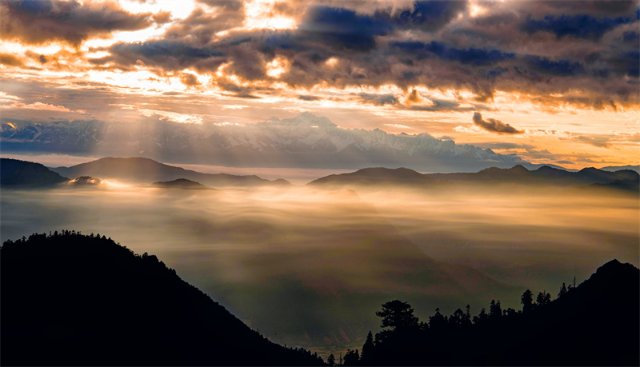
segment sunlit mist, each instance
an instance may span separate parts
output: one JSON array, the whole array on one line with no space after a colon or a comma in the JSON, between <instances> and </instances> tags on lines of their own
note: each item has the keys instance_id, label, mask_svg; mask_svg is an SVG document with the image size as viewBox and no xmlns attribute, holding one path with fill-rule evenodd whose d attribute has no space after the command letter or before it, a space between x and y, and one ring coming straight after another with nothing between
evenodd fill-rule
<instances>
[{"instance_id":1,"label":"sunlit mist","mask_svg":"<svg viewBox=\"0 0 640 367\"><path fill-rule=\"evenodd\" d=\"M186 279L214 296L251 326L284 343L294 343L320 351L359 345L361 336L377 324L374 312L382 301L398 297L409 300L422 312L432 312L437 306L446 311L467 304L483 305L497 296L507 305L517 305L522 288L554 290L558 284L585 277L598 265L612 257L638 264L638 200L634 195L559 189L468 190L464 189L406 190L397 188L324 190L302 187L251 189L233 188L210 191L168 190L106 179L97 188L59 189L38 192L18 191L2 195L2 240L32 232L71 228L87 233L107 233L136 252L153 252Z\"/></svg>"}]
</instances>

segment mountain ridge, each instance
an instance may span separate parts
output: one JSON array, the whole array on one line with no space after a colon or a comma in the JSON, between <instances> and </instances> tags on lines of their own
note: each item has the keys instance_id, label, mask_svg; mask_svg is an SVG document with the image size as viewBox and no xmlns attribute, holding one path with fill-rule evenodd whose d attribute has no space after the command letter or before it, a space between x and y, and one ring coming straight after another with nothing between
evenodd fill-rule
<instances>
[{"instance_id":1,"label":"mountain ridge","mask_svg":"<svg viewBox=\"0 0 640 367\"><path fill-rule=\"evenodd\" d=\"M407 186L427 187L427 185L458 184L482 184L492 183L515 184L539 184L573 186L614 188L632 191L637 190L640 179L640 175L633 170L623 170L612 172L589 167L576 172L568 171L548 166L542 166L532 171L521 165L516 165L508 169L493 167L487 168L474 173L427 173L423 174L407 168L401 168L391 169L382 167L366 168L349 173L331 175L319 178L308 183L308 185L319 187L326 186L336 187L353 185L370 186L396 184Z\"/></svg>"},{"instance_id":2,"label":"mountain ridge","mask_svg":"<svg viewBox=\"0 0 640 367\"><path fill-rule=\"evenodd\" d=\"M278 365L323 364L321 359L304 350L287 348L274 343L252 330L222 306L198 289L183 280L155 256L146 254L138 255L104 236L82 235L74 231L56 232L50 235L36 234L14 241L6 241L0 249L1 272L2 364L51 365L247 365Z\"/></svg>"},{"instance_id":3,"label":"mountain ridge","mask_svg":"<svg viewBox=\"0 0 640 367\"><path fill-rule=\"evenodd\" d=\"M0 158L0 186L7 187L30 187L34 188L51 187L58 185L69 180L68 178L64 176L52 171L42 164L38 163L7 158Z\"/></svg>"},{"instance_id":4,"label":"mountain ridge","mask_svg":"<svg viewBox=\"0 0 640 367\"><path fill-rule=\"evenodd\" d=\"M287 181L282 179L272 180L267 180L254 175L235 175L223 173L204 173L162 163L152 159L143 157L105 157L99 159L68 167L56 167L51 169L60 174L70 176L96 176L104 178L111 178L149 183L164 181L172 181L178 179L186 179L213 186L245 186L268 185L288 185Z\"/></svg>"}]
</instances>

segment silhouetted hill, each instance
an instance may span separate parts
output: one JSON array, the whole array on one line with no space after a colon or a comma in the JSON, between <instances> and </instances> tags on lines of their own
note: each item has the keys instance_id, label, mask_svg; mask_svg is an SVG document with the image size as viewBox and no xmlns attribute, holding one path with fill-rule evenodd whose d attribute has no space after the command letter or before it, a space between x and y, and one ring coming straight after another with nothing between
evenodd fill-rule
<instances>
[{"instance_id":1,"label":"silhouetted hill","mask_svg":"<svg viewBox=\"0 0 640 367\"><path fill-rule=\"evenodd\" d=\"M183 178L179 178L171 181L166 181L156 182L152 185L154 186L162 188L190 189L211 189L197 182Z\"/></svg>"},{"instance_id":2,"label":"silhouetted hill","mask_svg":"<svg viewBox=\"0 0 640 367\"><path fill-rule=\"evenodd\" d=\"M69 177L84 176L94 176L146 183L175 180L181 178L199 182L203 184L215 186L244 186L267 185L280 185L289 183L281 179L272 181L253 175L210 174L198 172L164 164L151 159L138 157L130 158L113 158L109 157L69 167L51 168L56 172Z\"/></svg>"},{"instance_id":3,"label":"silhouetted hill","mask_svg":"<svg viewBox=\"0 0 640 367\"><path fill-rule=\"evenodd\" d=\"M640 173L640 165L627 165L623 166L608 166L602 167L599 169L607 171L611 171L630 170Z\"/></svg>"},{"instance_id":4,"label":"silhouetted hill","mask_svg":"<svg viewBox=\"0 0 640 367\"><path fill-rule=\"evenodd\" d=\"M36 163L6 158L0 158L0 186L7 187L41 187L54 186L67 181L68 179L49 169L43 165Z\"/></svg>"},{"instance_id":5,"label":"silhouetted hill","mask_svg":"<svg viewBox=\"0 0 640 367\"><path fill-rule=\"evenodd\" d=\"M562 285L558 298L552 301L550 294L541 291L536 298L528 289L522 296L523 310L501 309L500 301L492 301L488 313L483 310L472 318L468 311L456 310L451 316L444 316L437 311L424 323L420 323L409 304L399 301L386 302L378 315L383 318L383 330L376 335L375 341L370 337L363 347L361 358L353 351L347 354L352 364L377 365L603 365L638 365L640 352L640 302L640 272L636 267L613 260L603 265L587 280L576 287Z\"/></svg>"},{"instance_id":6,"label":"silhouetted hill","mask_svg":"<svg viewBox=\"0 0 640 367\"><path fill-rule=\"evenodd\" d=\"M351 173L330 175L310 182L310 185L318 186L383 185L391 184L418 187L457 184L506 184L572 186L594 186L637 190L640 176L636 172L629 170L624 170L613 172L605 171L594 168L586 168L576 172L572 172L547 166L543 166L533 170L529 170L520 164L511 168L505 169L492 167L473 173L444 173L423 174L404 168L393 169L383 168L366 168Z\"/></svg>"},{"instance_id":7,"label":"silhouetted hill","mask_svg":"<svg viewBox=\"0 0 640 367\"><path fill-rule=\"evenodd\" d=\"M200 365L293 364L297 365L320 364L320 359L306 351L289 349L273 343L249 328L220 305L196 288L183 281L153 255L138 255L104 237L86 236L66 231L62 234L36 235L16 241L6 241L1 250L1 336L3 365L141 365Z\"/></svg>"}]
</instances>

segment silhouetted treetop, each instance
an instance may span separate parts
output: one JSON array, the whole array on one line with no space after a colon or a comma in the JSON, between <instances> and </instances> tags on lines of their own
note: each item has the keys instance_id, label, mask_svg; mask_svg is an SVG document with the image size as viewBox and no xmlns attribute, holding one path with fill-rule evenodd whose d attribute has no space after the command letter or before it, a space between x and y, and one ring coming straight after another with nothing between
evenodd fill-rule
<instances>
[{"instance_id":1,"label":"silhouetted treetop","mask_svg":"<svg viewBox=\"0 0 640 367\"><path fill-rule=\"evenodd\" d=\"M391 330L416 328L418 325L418 318L414 316L414 309L407 303L399 300L395 300L383 304L381 311L376 312L376 315L382 318L381 324L383 328L387 328Z\"/></svg>"},{"instance_id":2,"label":"silhouetted treetop","mask_svg":"<svg viewBox=\"0 0 640 367\"><path fill-rule=\"evenodd\" d=\"M567 287L563 284L558 299L552 300L548 292L541 290L533 301L533 292L526 290L521 297L523 308L521 312L510 308L502 309L500 301L491 300L488 314L484 308L472 320L468 305L466 313L458 309L448 316L442 315L439 309L430 317L428 324L421 324L408 303L399 301L386 302L376 314L382 318L382 330L376 334L375 343L368 334L359 364L370 365L472 365L476 364L509 365L638 365L640 352L640 333L639 306L640 271L632 265L613 260L599 268L589 279L576 287ZM413 327L397 327L406 323Z\"/></svg>"}]
</instances>

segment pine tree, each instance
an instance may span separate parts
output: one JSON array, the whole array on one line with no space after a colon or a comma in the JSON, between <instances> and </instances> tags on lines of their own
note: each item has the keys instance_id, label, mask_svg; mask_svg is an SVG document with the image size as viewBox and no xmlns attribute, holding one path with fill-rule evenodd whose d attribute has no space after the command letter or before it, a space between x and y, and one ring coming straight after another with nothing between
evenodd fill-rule
<instances>
[{"instance_id":1,"label":"pine tree","mask_svg":"<svg viewBox=\"0 0 640 367\"><path fill-rule=\"evenodd\" d=\"M363 364L369 364L374 360L374 356L373 356L375 345L373 340L373 336L371 331L369 331L368 336L367 334L366 340L362 348L361 358L360 359Z\"/></svg>"},{"instance_id":2,"label":"pine tree","mask_svg":"<svg viewBox=\"0 0 640 367\"><path fill-rule=\"evenodd\" d=\"M408 303L397 300L393 300L382 305L382 310L377 312L376 315L382 318L382 328L390 328L391 330L406 329L414 329L418 327L419 321L417 317L413 315L414 310Z\"/></svg>"},{"instance_id":3,"label":"pine tree","mask_svg":"<svg viewBox=\"0 0 640 367\"><path fill-rule=\"evenodd\" d=\"M333 354L330 354L327 359L327 364L330 366L334 366L335 364L335 358Z\"/></svg>"},{"instance_id":4,"label":"pine tree","mask_svg":"<svg viewBox=\"0 0 640 367\"><path fill-rule=\"evenodd\" d=\"M528 289L522 294L521 299L521 301L523 306L523 310L522 308L523 313L527 313L530 312L533 308L533 296L532 292Z\"/></svg>"},{"instance_id":5,"label":"pine tree","mask_svg":"<svg viewBox=\"0 0 640 367\"><path fill-rule=\"evenodd\" d=\"M558 298L559 298L563 296L568 292L567 289L566 284L563 282L559 292L558 294Z\"/></svg>"},{"instance_id":6,"label":"pine tree","mask_svg":"<svg viewBox=\"0 0 640 367\"><path fill-rule=\"evenodd\" d=\"M357 349L353 350L347 350L344 357L344 361L343 365L348 366L354 366L359 364L360 359L359 354Z\"/></svg>"}]
</instances>

